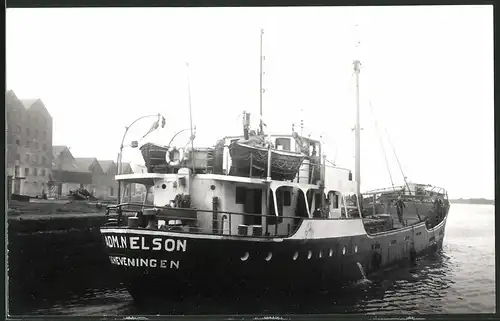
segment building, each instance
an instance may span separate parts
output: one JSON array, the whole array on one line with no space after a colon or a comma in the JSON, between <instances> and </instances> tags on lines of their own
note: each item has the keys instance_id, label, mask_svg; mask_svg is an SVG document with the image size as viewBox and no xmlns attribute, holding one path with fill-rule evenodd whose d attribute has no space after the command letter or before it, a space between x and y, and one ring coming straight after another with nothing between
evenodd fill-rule
<instances>
[{"instance_id":1,"label":"building","mask_svg":"<svg viewBox=\"0 0 500 321\"><path fill-rule=\"evenodd\" d=\"M107 190L103 190L103 182L101 182L101 178L104 174L99 162L98 162L97 158L75 158L76 162L79 168L86 169L92 174L92 180L90 188L88 190L94 197L98 198L102 198L103 194L107 194Z\"/></svg>"},{"instance_id":2,"label":"building","mask_svg":"<svg viewBox=\"0 0 500 321\"><path fill-rule=\"evenodd\" d=\"M32 196L39 196L47 192L49 179L51 174L52 154L52 130L53 122L52 117L40 99L19 99L13 91L9 89L6 93L6 143L7 173L11 178L8 183L8 187L11 193Z\"/></svg>"},{"instance_id":3,"label":"building","mask_svg":"<svg viewBox=\"0 0 500 321\"><path fill-rule=\"evenodd\" d=\"M101 179L102 188L106 189L106 197L103 199L110 199L117 200L117 193L118 185L115 179L115 176L117 172L117 167L116 163L112 160L98 160L99 163L103 171L103 176Z\"/></svg>"},{"instance_id":4,"label":"building","mask_svg":"<svg viewBox=\"0 0 500 321\"><path fill-rule=\"evenodd\" d=\"M112 161L107 160L105 161L100 161L95 158L76 158L77 164L82 168L88 169L92 174L92 185L89 191L97 198L103 200L116 200L118 184L115 180L116 170L116 164ZM122 164L126 169L131 167L127 164ZM130 169L126 170L127 172L131 172Z\"/></svg>"},{"instance_id":5,"label":"building","mask_svg":"<svg viewBox=\"0 0 500 321\"><path fill-rule=\"evenodd\" d=\"M117 164L112 160L97 160L102 170L102 175L96 172L94 176L95 187L95 192L94 196L100 199L107 200L116 200L118 196L118 184L115 178L117 171ZM121 193L124 201L129 201L134 193L135 188L135 184L128 184L124 186L122 185ZM122 174L132 174L133 172L130 163L122 163Z\"/></svg>"},{"instance_id":6,"label":"building","mask_svg":"<svg viewBox=\"0 0 500 321\"><path fill-rule=\"evenodd\" d=\"M89 169L79 165L67 146L53 146L53 151L52 174L50 182L51 192L51 196L58 197L69 195L69 191L76 190L79 188L83 188L91 191L92 183L92 173Z\"/></svg>"}]
</instances>

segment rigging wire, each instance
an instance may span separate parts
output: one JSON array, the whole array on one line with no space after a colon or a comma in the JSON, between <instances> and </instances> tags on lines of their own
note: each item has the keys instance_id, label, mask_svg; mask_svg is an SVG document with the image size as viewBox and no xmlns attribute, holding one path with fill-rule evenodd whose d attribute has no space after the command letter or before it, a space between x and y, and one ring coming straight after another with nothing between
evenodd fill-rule
<instances>
[{"instance_id":1,"label":"rigging wire","mask_svg":"<svg viewBox=\"0 0 500 321\"><path fill-rule=\"evenodd\" d=\"M375 116L374 110L371 101L371 99L369 99L369 103L372 114L374 119L375 125L377 131L381 146L384 157L386 164L387 169L390 179L393 190L395 190L395 188L389 164L385 150L381 134L380 133L379 126Z\"/></svg>"},{"instance_id":2,"label":"rigging wire","mask_svg":"<svg viewBox=\"0 0 500 321\"><path fill-rule=\"evenodd\" d=\"M397 162L400 170L403 177L404 182L406 187L407 187L409 195L411 196L412 194L408 183L405 176L400 162L394 147L390 139L390 137L386 127L384 127L389 143L391 146ZM422 221L422 219L420 215L417 207L415 203L416 202L412 202L415 208L419 221Z\"/></svg>"}]
</instances>

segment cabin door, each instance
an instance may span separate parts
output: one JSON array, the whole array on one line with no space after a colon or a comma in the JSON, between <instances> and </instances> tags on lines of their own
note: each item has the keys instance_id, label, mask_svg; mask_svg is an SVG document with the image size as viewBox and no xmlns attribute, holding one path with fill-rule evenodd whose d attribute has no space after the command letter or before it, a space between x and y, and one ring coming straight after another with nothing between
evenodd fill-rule
<instances>
[{"instance_id":1,"label":"cabin door","mask_svg":"<svg viewBox=\"0 0 500 321\"><path fill-rule=\"evenodd\" d=\"M244 208L244 213L253 214L262 214L262 189L247 189L246 192ZM245 217L245 225L262 225L262 217L259 215L249 215Z\"/></svg>"}]
</instances>

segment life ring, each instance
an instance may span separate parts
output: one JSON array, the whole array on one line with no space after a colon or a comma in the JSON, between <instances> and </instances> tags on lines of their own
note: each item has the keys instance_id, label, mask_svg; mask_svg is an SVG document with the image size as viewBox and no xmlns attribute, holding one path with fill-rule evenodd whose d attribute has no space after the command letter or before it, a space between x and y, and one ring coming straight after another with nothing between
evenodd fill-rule
<instances>
[{"instance_id":1,"label":"life ring","mask_svg":"<svg viewBox=\"0 0 500 321\"><path fill-rule=\"evenodd\" d=\"M181 148L177 149L176 147L170 147L167 152L165 158L167 164L171 166L178 166L184 159L184 150ZM179 153L179 158L175 161L172 160L172 154L176 149Z\"/></svg>"},{"instance_id":2,"label":"life ring","mask_svg":"<svg viewBox=\"0 0 500 321\"><path fill-rule=\"evenodd\" d=\"M378 270L379 269L381 264L382 258L381 254L377 252L375 252L372 257L372 266L374 271Z\"/></svg>"}]
</instances>

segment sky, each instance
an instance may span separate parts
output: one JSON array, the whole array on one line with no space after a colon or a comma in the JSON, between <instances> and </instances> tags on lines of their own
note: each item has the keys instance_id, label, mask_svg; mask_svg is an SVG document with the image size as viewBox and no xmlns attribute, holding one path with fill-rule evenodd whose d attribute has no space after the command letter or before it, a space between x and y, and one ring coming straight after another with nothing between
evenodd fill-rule
<instances>
[{"instance_id":1,"label":"sky","mask_svg":"<svg viewBox=\"0 0 500 321\"><path fill-rule=\"evenodd\" d=\"M125 138L126 145L135 140L167 144L175 132L189 127L188 78L190 86L193 123L196 127L195 146L213 146L220 137L242 134L242 111L252 112L252 127L258 127L259 95L260 28L264 29L263 117L270 132L290 134L293 124L304 120L304 132L323 139L327 158L339 166L354 169L354 134L356 99L353 60L359 59L362 65L359 77L361 126L361 190L392 186L403 182L403 173L409 181L435 185L447 188L450 198L477 197L494 198L493 6L381 6L374 7L188 8L62 8L8 9L6 16L6 49L7 89L12 89L20 99L41 98L53 118L53 145L68 145L75 157L95 157L99 159L116 159L125 128L140 116L160 113L166 117L166 127L156 131L141 140L155 119L147 118L133 125ZM143 163L139 151L128 146L124 150L124 161ZM188 142L189 130L175 138L174 144L181 147Z\"/></svg>"}]
</instances>

